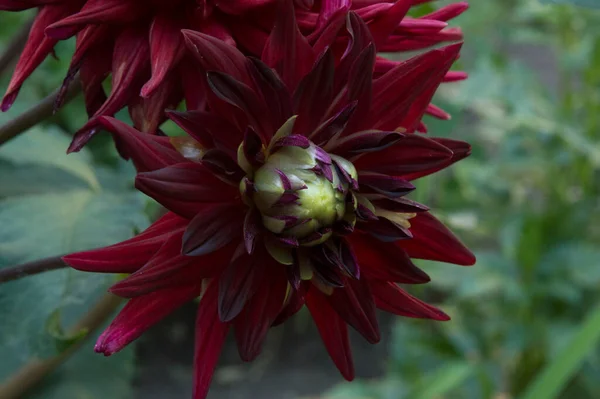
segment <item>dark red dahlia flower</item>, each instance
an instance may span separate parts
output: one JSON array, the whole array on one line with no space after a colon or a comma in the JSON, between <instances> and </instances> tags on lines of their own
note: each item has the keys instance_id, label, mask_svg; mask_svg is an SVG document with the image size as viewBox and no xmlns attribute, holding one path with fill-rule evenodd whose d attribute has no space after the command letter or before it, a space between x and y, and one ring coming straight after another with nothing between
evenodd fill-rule
<instances>
[{"instance_id":1,"label":"dark red dahlia flower","mask_svg":"<svg viewBox=\"0 0 600 399\"><path fill-rule=\"evenodd\" d=\"M428 259L465 265L474 264L474 257L449 230L422 205L405 198L414 188L410 181L435 172L469 155L470 145L456 140L428 138L405 132L417 124L432 95L457 56L460 44L436 49L402 63L373 81L375 50L369 30L356 14L348 13L345 25L326 27L312 46L299 31L291 8L287 8L276 25L260 60L245 57L241 52L207 34L185 31L186 42L205 71L210 111L170 112L169 116L192 137L169 138L144 134L110 117L98 117L98 123L125 142L139 171L136 186L171 211L134 239L102 249L65 256L65 262L80 270L132 274L111 288L111 292L131 300L98 340L95 350L108 355L118 351L183 303L200 296L195 354L195 398L204 398L225 337L232 327L242 360L251 361L257 356L269 328L286 320L307 305L331 357L345 378L353 379L354 373L346 325L352 326L373 344L381 338L375 312L377 308L402 316L446 320L445 313L411 296L396 284L426 283L430 278L412 263L411 258ZM348 41L340 61L336 64L334 55L337 33L328 29L341 29Z\"/></svg>"},{"instance_id":2,"label":"dark red dahlia flower","mask_svg":"<svg viewBox=\"0 0 600 399\"><path fill-rule=\"evenodd\" d=\"M197 1L193 0L154 1L123 0L0 0L0 10L18 11L39 6L39 13L1 105L2 110L7 110L15 100L23 82L52 51L57 41L77 35L77 45L65 83L69 83L78 71L83 84L87 111L90 116L113 115L122 108L128 107L136 129L155 134L166 118L163 109L179 104L185 97L187 109L202 110L206 108L205 88L198 84L200 80L185 56L182 28L206 34L238 47L246 55L260 56L278 10L278 0ZM443 42L461 40L462 34L458 28L447 28L446 21L462 13L467 7L467 3L461 2L444 7L434 13L415 19L405 17L410 7L425 2L421 0L399 0L395 2L376 0L333 0L329 1L295 0L297 17L301 30L311 45L319 45L316 41L326 33L336 31L330 27L343 24L349 9L355 10L371 30L377 51L394 52L420 50ZM75 151L81 148L96 131L92 120L78 132L69 150ZM394 68L399 62L378 57L374 68L376 78ZM425 111L435 117L447 119L449 115L431 104ZM443 81L463 80L467 76L460 72L448 72ZM338 61L345 51L339 47L347 41L340 37L337 50L332 52ZM107 97L102 82L111 75L112 89ZM416 129L425 132L425 126L418 122ZM128 150L118 145L125 156Z\"/></svg>"}]
</instances>

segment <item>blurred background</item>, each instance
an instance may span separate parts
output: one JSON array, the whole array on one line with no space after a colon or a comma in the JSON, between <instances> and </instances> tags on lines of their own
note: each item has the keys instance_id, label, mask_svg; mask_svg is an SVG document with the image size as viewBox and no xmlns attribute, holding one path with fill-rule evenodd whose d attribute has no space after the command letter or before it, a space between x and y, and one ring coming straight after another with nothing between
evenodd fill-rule
<instances>
[{"instance_id":1,"label":"blurred background","mask_svg":"<svg viewBox=\"0 0 600 399\"><path fill-rule=\"evenodd\" d=\"M209 399L434 399L438 398L497 399L600 398L600 9L578 7L558 1L522 0L478 0L452 24L463 27L466 44L456 68L470 72L469 81L444 85L434 102L454 115L451 121L427 120L430 135L456 138L473 143L473 155L444 172L421 180L412 198L428 205L478 254L477 266L467 267L421 262L433 281L424 287L408 287L412 293L444 309L453 319L444 323L380 316L384 340L374 347L352 336L358 380L345 384L326 354L308 314L301 311L292 321L271 331L263 354L253 364L241 364L232 342L226 345ZM120 241L145 228L158 208L132 189L133 167L118 160L108 135L99 135L82 153L64 156L71 135L87 118L80 97L48 121L0 148L0 267ZM194 304L187 305L155 327L126 350L108 359L93 353L93 337L83 342L74 355L69 348L86 334L65 331L104 292L114 277L60 270L5 284L0 289L0 381L39 359L67 359L63 365L50 368L47 376L28 398L187 398L191 392ZM29 108L61 84L74 43L62 43L52 58L29 79L11 112L0 115L0 125ZM0 14L0 54L32 14ZM12 66L0 71L1 90L6 87ZM415 15L431 12L431 3L413 9ZM599 5L595 0L579 0L582 5Z\"/></svg>"}]
</instances>

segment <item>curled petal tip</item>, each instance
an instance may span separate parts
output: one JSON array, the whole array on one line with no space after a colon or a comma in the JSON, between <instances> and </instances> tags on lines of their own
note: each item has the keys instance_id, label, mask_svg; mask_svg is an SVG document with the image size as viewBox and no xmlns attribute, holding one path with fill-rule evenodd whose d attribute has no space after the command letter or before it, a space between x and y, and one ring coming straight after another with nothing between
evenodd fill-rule
<instances>
[{"instance_id":1,"label":"curled petal tip","mask_svg":"<svg viewBox=\"0 0 600 399\"><path fill-rule=\"evenodd\" d=\"M0 106L0 110L3 112L7 112L12 106L17 98L18 92L9 92L4 97Z\"/></svg>"}]
</instances>

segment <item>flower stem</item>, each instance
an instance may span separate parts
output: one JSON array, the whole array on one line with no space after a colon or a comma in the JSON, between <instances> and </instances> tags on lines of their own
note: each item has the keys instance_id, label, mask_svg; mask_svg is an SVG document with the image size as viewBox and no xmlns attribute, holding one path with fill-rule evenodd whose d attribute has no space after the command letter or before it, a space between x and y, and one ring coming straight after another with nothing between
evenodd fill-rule
<instances>
[{"instance_id":1,"label":"flower stem","mask_svg":"<svg viewBox=\"0 0 600 399\"><path fill-rule=\"evenodd\" d=\"M123 299L111 294L104 294L96 304L73 326L72 331L77 332L85 329L89 331L85 339L83 339L72 345L69 349L54 357L46 359L34 359L25 365L6 380L0 387L0 398L5 399L18 399L41 381L46 376L55 370L81 347L88 337L92 335L94 331L101 327L104 323L116 310Z\"/></svg>"},{"instance_id":2,"label":"flower stem","mask_svg":"<svg viewBox=\"0 0 600 399\"><path fill-rule=\"evenodd\" d=\"M3 54L0 57L0 77L10 67L20 54L24 47L28 38L31 27L33 23L33 19L24 24L20 31L15 35Z\"/></svg>"},{"instance_id":3,"label":"flower stem","mask_svg":"<svg viewBox=\"0 0 600 399\"><path fill-rule=\"evenodd\" d=\"M11 267L0 269L0 283L16 280L24 277L67 267L67 265L62 261L61 256L57 256L34 261Z\"/></svg>"},{"instance_id":4,"label":"flower stem","mask_svg":"<svg viewBox=\"0 0 600 399\"><path fill-rule=\"evenodd\" d=\"M53 115L55 106L56 99L60 93L61 89L59 88L36 105L27 111L0 127L0 146L49 117ZM64 98L64 103L73 99L81 91L81 85L79 79L75 78L69 85Z\"/></svg>"}]
</instances>

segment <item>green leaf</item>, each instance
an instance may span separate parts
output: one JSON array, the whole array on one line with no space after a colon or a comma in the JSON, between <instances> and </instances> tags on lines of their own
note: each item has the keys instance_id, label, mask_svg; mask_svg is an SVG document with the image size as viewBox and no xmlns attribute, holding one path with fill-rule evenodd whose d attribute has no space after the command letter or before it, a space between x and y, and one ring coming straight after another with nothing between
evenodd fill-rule
<instances>
[{"instance_id":1,"label":"green leaf","mask_svg":"<svg viewBox=\"0 0 600 399\"><path fill-rule=\"evenodd\" d=\"M578 330L566 346L539 374L533 382L531 383L522 397L522 399L550 399L558 397L561 392L569 381L579 369L587 358L597 347L600 342L600 304L589 312L587 317L581 325Z\"/></svg>"},{"instance_id":2,"label":"green leaf","mask_svg":"<svg viewBox=\"0 0 600 399\"><path fill-rule=\"evenodd\" d=\"M93 352L93 343L98 336L94 336L75 354L56 370L46 378L41 386L29 395L25 397L29 399L103 399L107 398L114 399L128 399L134 397L132 382L135 372L135 356L133 344L111 357L105 357Z\"/></svg>"},{"instance_id":3,"label":"green leaf","mask_svg":"<svg viewBox=\"0 0 600 399\"><path fill-rule=\"evenodd\" d=\"M148 219L144 211L146 202L141 194L133 189L134 171L130 165L111 170L94 168L89 152L84 149L79 154L66 155L69 138L57 131L49 132L33 129L0 148L0 178L3 184L0 190L0 249L0 268L48 257L110 245L128 238L148 225ZM61 326L70 326L83 315L95 300L114 280L115 276L81 272L66 268L2 284L0 292L0 312L2 323L0 330L0 381L15 372L32 358L46 358L54 356L82 337L83 331L70 336L63 334Z\"/></svg>"},{"instance_id":4,"label":"green leaf","mask_svg":"<svg viewBox=\"0 0 600 399\"><path fill-rule=\"evenodd\" d=\"M61 322L61 309L56 309L49 317L46 323L46 330L50 336L54 338L58 352L61 353L68 349L73 345L85 338L89 331L85 328L73 333L69 333L65 332Z\"/></svg>"},{"instance_id":5,"label":"green leaf","mask_svg":"<svg viewBox=\"0 0 600 399\"><path fill-rule=\"evenodd\" d=\"M542 0L542 3L551 4L567 4L584 7L595 8L600 8L600 0Z\"/></svg>"},{"instance_id":6,"label":"green leaf","mask_svg":"<svg viewBox=\"0 0 600 399\"><path fill-rule=\"evenodd\" d=\"M463 384L466 379L473 375L476 367L468 362L453 362L447 364L425 377L422 383L419 383L413 392L407 396L407 398L416 399L428 399L442 397Z\"/></svg>"},{"instance_id":7,"label":"green leaf","mask_svg":"<svg viewBox=\"0 0 600 399\"><path fill-rule=\"evenodd\" d=\"M0 151L0 160L10 163L16 167L21 168L34 166L59 169L83 181L92 189L97 191L101 188L91 163L91 156L86 150L66 156L66 150L70 142L70 138L56 129L42 130L37 128L21 135L17 140L13 140L4 145ZM0 169L0 180L4 183L13 181L10 171ZM39 175L31 173L31 178L35 178ZM44 182L43 178L39 178L39 182ZM1 190L0 195L4 195Z\"/></svg>"}]
</instances>

